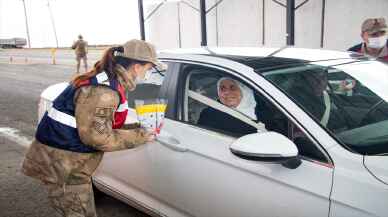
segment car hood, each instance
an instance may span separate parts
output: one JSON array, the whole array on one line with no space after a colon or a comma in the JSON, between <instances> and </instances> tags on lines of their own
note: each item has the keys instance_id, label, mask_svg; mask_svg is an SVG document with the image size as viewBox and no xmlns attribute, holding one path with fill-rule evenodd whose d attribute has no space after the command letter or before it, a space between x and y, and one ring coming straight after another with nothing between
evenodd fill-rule
<instances>
[{"instance_id":1,"label":"car hood","mask_svg":"<svg viewBox=\"0 0 388 217\"><path fill-rule=\"evenodd\" d=\"M50 86L44 90L41 94L41 98L52 102L69 84L68 82L61 82L63 83L58 83Z\"/></svg>"},{"instance_id":2,"label":"car hood","mask_svg":"<svg viewBox=\"0 0 388 217\"><path fill-rule=\"evenodd\" d=\"M364 164L368 171L380 181L388 185L388 156L365 156L364 159Z\"/></svg>"}]
</instances>

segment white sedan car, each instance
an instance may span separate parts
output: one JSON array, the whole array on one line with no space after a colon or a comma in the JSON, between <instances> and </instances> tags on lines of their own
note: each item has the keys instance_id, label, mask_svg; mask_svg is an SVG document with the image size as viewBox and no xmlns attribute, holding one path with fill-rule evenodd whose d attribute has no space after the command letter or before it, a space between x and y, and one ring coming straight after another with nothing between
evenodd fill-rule
<instances>
[{"instance_id":1,"label":"white sedan car","mask_svg":"<svg viewBox=\"0 0 388 217\"><path fill-rule=\"evenodd\" d=\"M102 162L93 177L93 182L98 189L154 216L187 217L191 216L204 217L320 217L388 216L388 64L355 54L333 51L290 48L280 49L258 48L215 48L211 49L180 50L161 52L158 57L169 66L167 72L154 72L146 83L139 84L135 91L128 94L129 107L134 108L134 99L166 98L168 102L165 121L161 134L155 142L135 149L105 154ZM229 107L221 103L217 82L224 77L232 79L254 94L249 104L254 106L254 115L248 115L235 107ZM46 109L66 84L58 84L47 89L42 95L40 113ZM135 110L131 108L127 122L137 121Z\"/></svg>"}]
</instances>

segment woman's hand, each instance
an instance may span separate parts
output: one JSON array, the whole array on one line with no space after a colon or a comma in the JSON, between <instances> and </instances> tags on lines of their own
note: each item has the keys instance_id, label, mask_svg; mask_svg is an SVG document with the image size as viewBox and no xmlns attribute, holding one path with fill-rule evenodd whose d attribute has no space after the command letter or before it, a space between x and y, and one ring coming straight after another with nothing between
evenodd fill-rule
<instances>
[{"instance_id":1,"label":"woman's hand","mask_svg":"<svg viewBox=\"0 0 388 217\"><path fill-rule=\"evenodd\" d=\"M156 132L154 131L150 131L152 132L146 132L145 136L147 141L147 142L151 142L155 141L156 137Z\"/></svg>"}]
</instances>

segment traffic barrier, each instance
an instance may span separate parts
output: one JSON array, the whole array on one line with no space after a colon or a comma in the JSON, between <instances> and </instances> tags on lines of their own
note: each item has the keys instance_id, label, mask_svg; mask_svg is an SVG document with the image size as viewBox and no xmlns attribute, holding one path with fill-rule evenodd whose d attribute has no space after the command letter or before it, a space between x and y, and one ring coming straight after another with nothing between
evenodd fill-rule
<instances>
[{"instance_id":1,"label":"traffic barrier","mask_svg":"<svg viewBox=\"0 0 388 217\"><path fill-rule=\"evenodd\" d=\"M56 48L52 48L51 51L52 64L55 65L56 65L56 53L57 49Z\"/></svg>"}]
</instances>

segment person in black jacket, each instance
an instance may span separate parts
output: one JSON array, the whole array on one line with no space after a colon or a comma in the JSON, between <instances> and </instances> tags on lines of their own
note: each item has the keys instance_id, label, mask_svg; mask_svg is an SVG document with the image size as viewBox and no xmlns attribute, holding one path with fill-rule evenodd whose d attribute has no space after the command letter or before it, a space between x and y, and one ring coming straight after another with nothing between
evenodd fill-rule
<instances>
[{"instance_id":1,"label":"person in black jacket","mask_svg":"<svg viewBox=\"0 0 388 217\"><path fill-rule=\"evenodd\" d=\"M234 109L251 119L251 120L256 121L258 120L256 113L256 102L253 91L244 85L237 81L231 78L227 77L222 77L217 83L218 101L224 105ZM248 134L257 132L256 128L230 115L216 109L209 107L201 112L198 124L209 128L216 129L234 136L242 136Z\"/></svg>"},{"instance_id":2,"label":"person in black jacket","mask_svg":"<svg viewBox=\"0 0 388 217\"><path fill-rule=\"evenodd\" d=\"M300 81L295 84L288 92L291 97L309 113L320 122L321 125L333 131L340 131L345 129L348 125L348 116L345 112L341 107L336 105L340 99L336 95L331 93L328 88L328 72L321 70L323 71L314 71L312 72L308 71L300 73Z\"/></svg>"}]
</instances>

